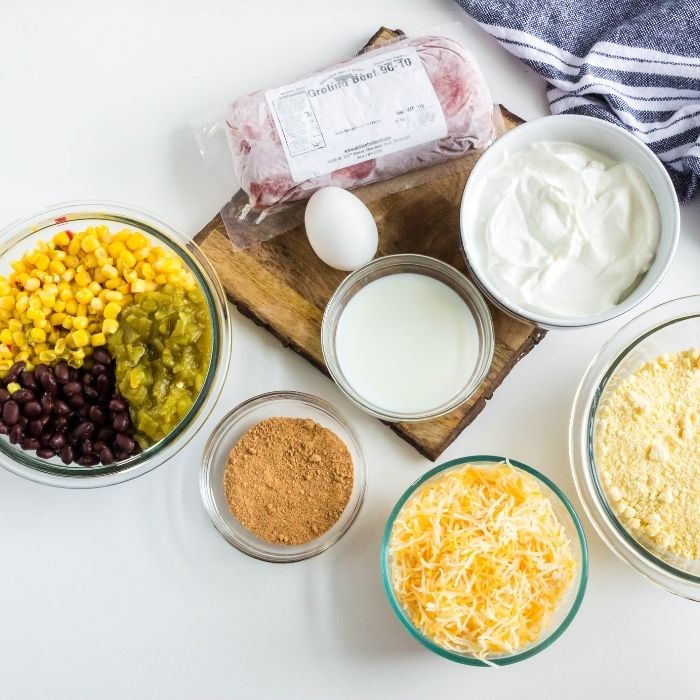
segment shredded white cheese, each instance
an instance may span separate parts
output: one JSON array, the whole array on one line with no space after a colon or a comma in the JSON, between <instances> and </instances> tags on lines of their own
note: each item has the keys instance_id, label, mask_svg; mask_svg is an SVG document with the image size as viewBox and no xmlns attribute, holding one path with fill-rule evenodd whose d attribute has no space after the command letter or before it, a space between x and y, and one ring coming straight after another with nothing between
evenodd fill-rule
<instances>
[{"instance_id":1,"label":"shredded white cheese","mask_svg":"<svg viewBox=\"0 0 700 700\"><path fill-rule=\"evenodd\" d=\"M443 474L423 484L403 506L393 525L389 546L391 581L396 598L417 629L439 646L485 660L489 657L515 653L539 639L574 578L576 565L566 533L535 478L506 464L494 465L469 465Z\"/></svg>"}]
</instances>

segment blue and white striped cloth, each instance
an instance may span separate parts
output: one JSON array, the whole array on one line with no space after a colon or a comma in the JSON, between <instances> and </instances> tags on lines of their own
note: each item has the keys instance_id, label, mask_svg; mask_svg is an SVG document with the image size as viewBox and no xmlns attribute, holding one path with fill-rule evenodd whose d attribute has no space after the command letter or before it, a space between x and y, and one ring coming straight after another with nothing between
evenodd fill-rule
<instances>
[{"instance_id":1,"label":"blue and white striped cloth","mask_svg":"<svg viewBox=\"0 0 700 700\"><path fill-rule=\"evenodd\" d=\"M680 201L687 201L694 195L700 182L700 0L456 0L470 16L512 53L520 58L549 81L548 97L552 113L572 113L592 115L619 124L634 133L656 153L671 175Z\"/></svg>"}]
</instances>

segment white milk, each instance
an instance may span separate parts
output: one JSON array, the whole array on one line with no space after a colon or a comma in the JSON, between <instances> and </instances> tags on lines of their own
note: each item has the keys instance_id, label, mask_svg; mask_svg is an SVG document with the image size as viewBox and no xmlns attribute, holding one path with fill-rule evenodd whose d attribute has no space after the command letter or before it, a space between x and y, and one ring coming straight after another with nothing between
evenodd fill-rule
<instances>
[{"instance_id":1,"label":"white milk","mask_svg":"<svg viewBox=\"0 0 700 700\"><path fill-rule=\"evenodd\" d=\"M394 413L423 413L439 407L457 394L469 380L477 364L478 338L477 326L471 311L459 295L444 283L425 275L413 273L397 273L375 280L362 289L348 302L339 319L336 334L336 350L339 366L347 381L365 400L386 411Z\"/></svg>"}]
</instances>

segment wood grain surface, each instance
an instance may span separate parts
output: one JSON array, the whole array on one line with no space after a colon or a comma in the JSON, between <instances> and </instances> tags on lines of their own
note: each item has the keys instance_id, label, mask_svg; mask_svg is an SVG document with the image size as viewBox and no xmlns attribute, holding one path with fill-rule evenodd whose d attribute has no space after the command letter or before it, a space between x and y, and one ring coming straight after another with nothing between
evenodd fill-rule
<instances>
[{"instance_id":1,"label":"wood grain surface","mask_svg":"<svg viewBox=\"0 0 700 700\"><path fill-rule=\"evenodd\" d=\"M244 250L234 250L221 215L217 215L194 239L215 267L228 297L243 314L268 330L282 342L327 374L321 351L320 334L322 316L326 303L346 273L331 269L316 257L306 239L303 223L304 201L271 214L260 224L254 224L254 217L235 223L237 240L253 240L257 237L275 236ZM380 234L378 256L400 253L419 253L441 259L468 275L460 247L459 205L466 180L481 152L475 150L458 159L384 182L360 188L354 192L367 204L376 220ZM445 449L476 417L517 362L541 340L545 332L531 325L516 320L490 305L496 337L494 358L487 377L468 401L442 418L422 422L389 424L394 431L429 459L436 460ZM370 40L372 46L399 36L401 31L381 28ZM504 130L523 121L501 107ZM238 211L245 202L245 195L239 191L228 205L230 211Z\"/></svg>"}]
</instances>

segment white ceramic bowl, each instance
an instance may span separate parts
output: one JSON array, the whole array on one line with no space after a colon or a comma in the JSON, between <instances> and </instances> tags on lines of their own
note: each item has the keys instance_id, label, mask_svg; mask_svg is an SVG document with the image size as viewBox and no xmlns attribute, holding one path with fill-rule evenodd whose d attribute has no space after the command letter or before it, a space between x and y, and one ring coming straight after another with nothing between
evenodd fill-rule
<instances>
[{"instance_id":1,"label":"white ceramic bowl","mask_svg":"<svg viewBox=\"0 0 700 700\"><path fill-rule=\"evenodd\" d=\"M509 314L548 329L583 327L603 322L620 315L636 306L654 290L665 274L673 257L678 240L680 216L678 202L670 177L659 160L649 148L636 137L620 127L596 118L579 115L557 115L540 118L516 127L495 141L480 158L473 169L466 184L462 199L460 216L462 249L474 279L484 294L495 304ZM650 268L630 294L621 302L607 311L593 315L565 317L543 315L522 307L508 299L491 284L479 266L477 256L473 254L475 234L474 221L483 182L492 170L500 165L507 156L531 145L542 141L562 141L576 143L601 152L618 161L630 163L638 167L646 179L656 199L661 227L659 243L655 257Z\"/></svg>"}]
</instances>

